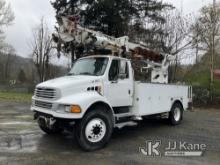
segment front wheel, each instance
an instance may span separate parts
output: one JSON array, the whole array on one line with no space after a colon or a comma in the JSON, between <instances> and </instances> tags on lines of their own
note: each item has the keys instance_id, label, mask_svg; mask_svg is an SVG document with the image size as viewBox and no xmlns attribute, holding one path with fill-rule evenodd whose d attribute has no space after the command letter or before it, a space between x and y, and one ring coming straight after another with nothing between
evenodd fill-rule
<instances>
[{"instance_id":1,"label":"front wheel","mask_svg":"<svg viewBox=\"0 0 220 165\"><path fill-rule=\"evenodd\" d=\"M181 104L179 103L174 103L174 105L173 105L169 114L169 120L170 124L175 125L176 125L180 124L183 118L183 108Z\"/></svg>"},{"instance_id":2,"label":"front wheel","mask_svg":"<svg viewBox=\"0 0 220 165\"><path fill-rule=\"evenodd\" d=\"M81 148L87 151L91 151L99 149L104 147L108 142L111 136L113 129L113 122L111 114L101 107L94 109L87 113L79 123L78 124L77 122L75 136L76 134L76 139Z\"/></svg>"}]
</instances>

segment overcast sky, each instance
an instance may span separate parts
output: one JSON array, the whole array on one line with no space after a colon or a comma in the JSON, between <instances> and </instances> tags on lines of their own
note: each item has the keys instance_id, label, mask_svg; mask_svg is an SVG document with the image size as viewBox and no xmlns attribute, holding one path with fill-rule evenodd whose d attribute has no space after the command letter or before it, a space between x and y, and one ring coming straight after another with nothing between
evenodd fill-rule
<instances>
[{"instance_id":1,"label":"overcast sky","mask_svg":"<svg viewBox=\"0 0 220 165\"><path fill-rule=\"evenodd\" d=\"M54 11L50 3L50 0L6 0L6 1L11 3L12 11L13 9L15 16L14 24L6 29L7 42L12 45L16 50L18 54L22 56L27 57L31 52L30 48L28 46L28 41L31 37L32 31L34 27L38 24L39 24L40 19L43 15L46 20L51 31L53 30L55 22L55 16ZM196 14L200 8L204 5L212 2L212 0L163 0L172 4L179 9L182 9L184 13L192 13Z\"/></svg>"}]
</instances>

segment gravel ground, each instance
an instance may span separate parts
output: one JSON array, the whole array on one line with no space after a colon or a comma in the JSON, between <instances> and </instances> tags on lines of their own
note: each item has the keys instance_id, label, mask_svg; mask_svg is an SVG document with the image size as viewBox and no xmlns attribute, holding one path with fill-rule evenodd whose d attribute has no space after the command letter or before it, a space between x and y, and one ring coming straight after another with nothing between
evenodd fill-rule
<instances>
[{"instance_id":1,"label":"gravel ground","mask_svg":"<svg viewBox=\"0 0 220 165\"><path fill-rule=\"evenodd\" d=\"M212 165L213 164L220 165L220 109L196 109L192 112L185 112L182 124L174 127L169 125L163 120L149 119L140 122L138 126L132 127L128 127L115 131L109 144L104 149L93 152L85 152L80 149L75 142L73 135L65 132L61 135L51 136L44 134L38 127L35 121L33 121L33 115L29 110L30 105L25 103L0 102L0 165L14 164L17 165L60 165L71 164L108 165L112 164L125 165L160 164L183 164L199 164L197 165L206 164ZM186 142L189 144L206 144L206 149L201 157L167 157L163 155L169 141ZM146 147L146 140L161 140L162 143L160 147L161 157L154 157L146 156L139 152L139 147Z\"/></svg>"}]
</instances>

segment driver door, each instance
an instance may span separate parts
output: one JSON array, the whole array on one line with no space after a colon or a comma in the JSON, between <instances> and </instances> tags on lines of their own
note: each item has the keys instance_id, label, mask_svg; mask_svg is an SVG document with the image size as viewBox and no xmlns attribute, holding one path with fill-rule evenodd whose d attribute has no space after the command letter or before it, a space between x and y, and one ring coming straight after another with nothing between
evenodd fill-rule
<instances>
[{"instance_id":1,"label":"driver door","mask_svg":"<svg viewBox=\"0 0 220 165\"><path fill-rule=\"evenodd\" d=\"M107 92L106 95L107 98L113 107L131 106L133 98L132 99L133 91L133 81L131 77L132 75L129 71L129 63L126 61L128 60L118 59L113 59L110 67L108 77L108 81L106 84L106 88L105 88Z\"/></svg>"}]
</instances>

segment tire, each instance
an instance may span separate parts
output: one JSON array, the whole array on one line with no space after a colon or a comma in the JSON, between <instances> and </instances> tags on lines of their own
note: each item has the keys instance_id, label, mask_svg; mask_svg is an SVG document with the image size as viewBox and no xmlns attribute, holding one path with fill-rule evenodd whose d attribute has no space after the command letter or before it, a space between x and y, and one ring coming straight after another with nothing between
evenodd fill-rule
<instances>
[{"instance_id":1,"label":"tire","mask_svg":"<svg viewBox=\"0 0 220 165\"><path fill-rule=\"evenodd\" d=\"M174 103L172 107L170 112L169 113L169 118L168 118L171 125L176 125L180 124L183 118L183 108L181 104L179 103Z\"/></svg>"},{"instance_id":2,"label":"tire","mask_svg":"<svg viewBox=\"0 0 220 165\"><path fill-rule=\"evenodd\" d=\"M52 128L50 128L48 127L43 119L39 119L38 122L39 128L44 132L49 135L52 135L62 133L63 130L60 128L59 127L59 126L56 122Z\"/></svg>"},{"instance_id":3,"label":"tire","mask_svg":"<svg viewBox=\"0 0 220 165\"><path fill-rule=\"evenodd\" d=\"M107 112L104 107L95 107L95 108L88 112L83 118L83 119L76 124L75 132L75 136L78 143L81 148L86 151L92 151L100 149L104 147L109 141L111 137L113 129L113 118L112 114Z\"/></svg>"}]
</instances>

